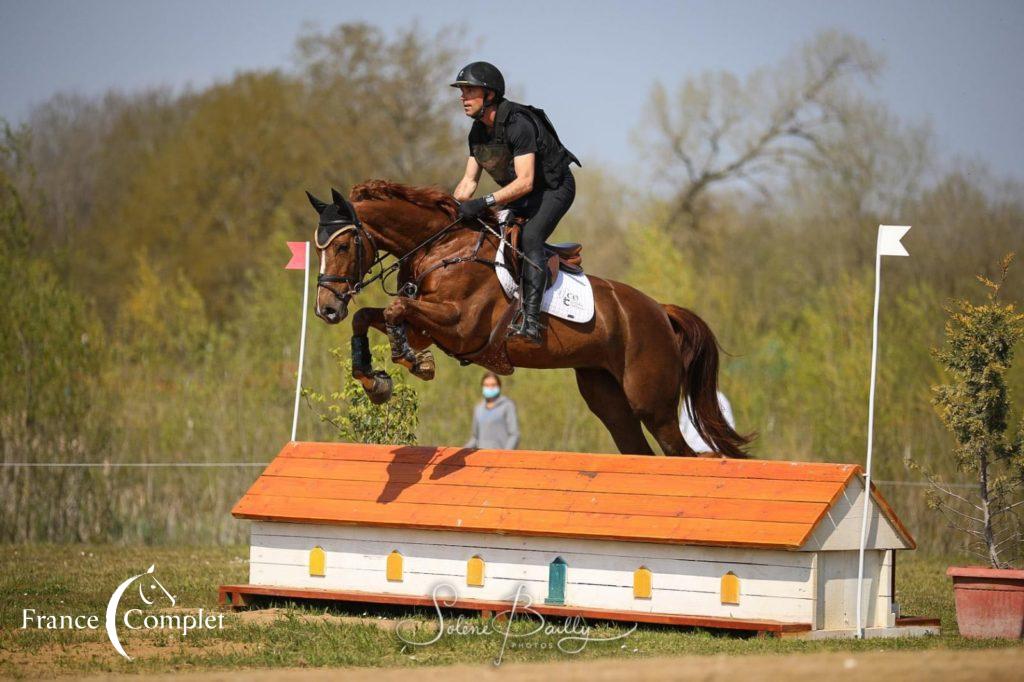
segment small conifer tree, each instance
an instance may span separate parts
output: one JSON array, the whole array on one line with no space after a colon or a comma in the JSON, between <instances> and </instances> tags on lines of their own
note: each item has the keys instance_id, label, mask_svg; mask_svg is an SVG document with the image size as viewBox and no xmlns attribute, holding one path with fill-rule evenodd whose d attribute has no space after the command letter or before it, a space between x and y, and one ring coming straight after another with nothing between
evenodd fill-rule
<instances>
[{"instance_id":1,"label":"small conifer tree","mask_svg":"<svg viewBox=\"0 0 1024 682\"><path fill-rule=\"evenodd\" d=\"M981 275L977 278L988 290L987 300L979 306L962 299L947 309L946 346L932 351L949 375L950 383L933 387L933 402L943 423L952 432L957 444L952 452L957 470L973 478L974 493L955 491L935 475L921 469L930 482L929 505L943 513L952 526L970 536L969 550L995 568L1006 568L1020 558L1022 533L1017 512L1024 503L1020 498L1024 476L1024 418L1012 438L1008 431L1011 409L1006 377L1012 363L1015 345L1024 337L1024 314L1017 312L1013 303L1003 303L998 297L1014 254L1010 253L1000 261L1000 279L996 283Z\"/></svg>"}]
</instances>

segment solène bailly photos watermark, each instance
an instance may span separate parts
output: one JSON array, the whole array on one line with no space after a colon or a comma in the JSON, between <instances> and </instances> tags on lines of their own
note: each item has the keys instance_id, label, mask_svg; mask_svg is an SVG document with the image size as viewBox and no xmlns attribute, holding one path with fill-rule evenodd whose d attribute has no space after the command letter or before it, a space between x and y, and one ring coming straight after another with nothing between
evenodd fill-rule
<instances>
[{"instance_id":1,"label":"sol\u00e8ne bailly photos watermark","mask_svg":"<svg viewBox=\"0 0 1024 682\"><path fill-rule=\"evenodd\" d=\"M154 563L145 572L129 577L116 587L110 597L104 614L62 614L46 613L30 608L22 608L20 629L69 630L98 630L102 624L115 651L129 661L133 659L126 651L121 641L119 628L130 630L168 630L180 633L182 637L199 630L224 630L223 613L210 613L201 608L193 611L186 610L172 613L147 613L146 609L160 603L166 604L166 608L176 608L177 598L154 576L156 568ZM135 584L140 602L130 608L128 603L122 604L125 594Z\"/></svg>"},{"instance_id":2,"label":"sol\u00e8ne bailly photos watermark","mask_svg":"<svg viewBox=\"0 0 1024 682\"><path fill-rule=\"evenodd\" d=\"M636 622L628 631L605 637L594 637L584 618L577 615L568 617L559 625L545 623L544 615L532 608L533 600L520 583L507 610L494 613L490 620L481 624L467 620L462 614L446 623L443 608L458 608L458 592L456 587L449 583L439 583L432 590L432 598L437 619L437 630L430 639L418 640L413 637L423 623L415 619L404 619L396 625L396 635L407 646L428 646L437 642L444 636L501 636L501 644L497 655L492 661L493 665L499 666L508 648L533 648L528 644L515 641L539 635L558 638L554 644L562 653L575 654L582 652L590 642L607 642L625 638L638 628ZM513 625L517 618L522 622L532 623L522 631L512 632Z\"/></svg>"}]
</instances>

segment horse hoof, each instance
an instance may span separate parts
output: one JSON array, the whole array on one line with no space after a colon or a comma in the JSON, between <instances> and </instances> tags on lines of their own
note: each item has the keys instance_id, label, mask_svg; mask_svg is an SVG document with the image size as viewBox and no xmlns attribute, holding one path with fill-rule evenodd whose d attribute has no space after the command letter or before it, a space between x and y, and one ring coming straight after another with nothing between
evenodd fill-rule
<instances>
[{"instance_id":1,"label":"horse hoof","mask_svg":"<svg viewBox=\"0 0 1024 682\"><path fill-rule=\"evenodd\" d=\"M412 371L417 361L417 357L410 348L406 353L393 354L390 360L394 363L403 366Z\"/></svg>"},{"instance_id":2,"label":"horse hoof","mask_svg":"<svg viewBox=\"0 0 1024 682\"><path fill-rule=\"evenodd\" d=\"M373 383L371 388L365 389L370 401L374 404L379 405L385 403L392 397L393 383L391 378L384 370L379 370L372 375Z\"/></svg>"},{"instance_id":3,"label":"horse hoof","mask_svg":"<svg viewBox=\"0 0 1024 682\"><path fill-rule=\"evenodd\" d=\"M425 381L429 381L433 379L435 375L436 366L434 358L430 350L425 350L415 354L415 363L410 370L413 375Z\"/></svg>"}]
</instances>

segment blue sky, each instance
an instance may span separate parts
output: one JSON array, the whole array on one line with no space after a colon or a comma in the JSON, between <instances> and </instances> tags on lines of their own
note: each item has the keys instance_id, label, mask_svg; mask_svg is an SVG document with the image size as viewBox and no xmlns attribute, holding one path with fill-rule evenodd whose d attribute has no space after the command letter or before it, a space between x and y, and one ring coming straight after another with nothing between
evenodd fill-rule
<instances>
[{"instance_id":1,"label":"blue sky","mask_svg":"<svg viewBox=\"0 0 1024 682\"><path fill-rule=\"evenodd\" d=\"M0 0L0 116L18 122L32 106L60 90L96 95L111 87L126 91L157 85L202 87L244 69L288 67L294 40L305 21L325 29L342 22L367 21L390 31L417 21L427 33L454 23L465 26L470 55L499 64L511 84L510 95L546 108L569 146L589 164L628 169L643 163L630 144L630 134L638 125L655 79L671 86L705 70L727 70L742 75L772 63L823 28L839 28L860 37L887 57L887 69L873 94L906 121L931 122L943 157L987 162L997 173L1024 181L1024 1L955 2L807 2L802 0L689 2L452 2L294 0L290 2L246 1L113 1L69 2Z\"/></svg>"}]
</instances>

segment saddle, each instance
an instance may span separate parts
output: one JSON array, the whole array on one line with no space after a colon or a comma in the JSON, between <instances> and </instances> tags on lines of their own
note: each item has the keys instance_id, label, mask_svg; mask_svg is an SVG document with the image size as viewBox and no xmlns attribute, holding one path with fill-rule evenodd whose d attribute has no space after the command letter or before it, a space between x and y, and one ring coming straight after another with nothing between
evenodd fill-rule
<instances>
[{"instance_id":1,"label":"saddle","mask_svg":"<svg viewBox=\"0 0 1024 682\"><path fill-rule=\"evenodd\" d=\"M566 242L564 243L545 243L544 248L547 279L545 289L550 288L554 283L560 269L572 274L578 275L583 273L582 262L582 244ZM504 238L511 246L506 262L517 281L521 274L523 265L519 247L522 227L524 219L517 217L511 222L504 225Z\"/></svg>"},{"instance_id":2,"label":"saddle","mask_svg":"<svg viewBox=\"0 0 1024 682\"><path fill-rule=\"evenodd\" d=\"M514 303L507 306L502 316L492 330L486 343L475 351L459 355L454 354L435 343L464 366L475 363L501 375L510 375L515 371L508 354L508 344L506 333L514 317L519 313L521 306ZM552 287L560 269L572 274L582 274L582 246L577 243L545 244L546 285L545 290ZM522 272L523 262L519 252L521 229L526 219L514 217L511 221L499 223L505 242L511 246L504 253L504 262L513 278L518 281Z\"/></svg>"}]
</instances>

